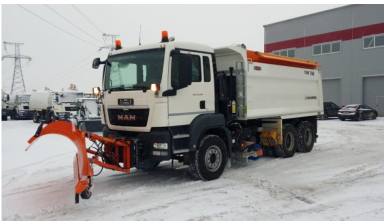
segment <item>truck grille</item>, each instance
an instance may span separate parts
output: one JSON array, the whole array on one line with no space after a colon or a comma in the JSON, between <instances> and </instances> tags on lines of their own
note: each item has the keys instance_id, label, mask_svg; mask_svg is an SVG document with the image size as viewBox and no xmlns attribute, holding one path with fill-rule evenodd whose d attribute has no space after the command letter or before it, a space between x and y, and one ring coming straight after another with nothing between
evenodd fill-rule
<instances>
[{"instance_id":1,"label":"truck grille","mask_svg":"<svg viewBox=\"0 0 384 224\"><path fill-rule=\"evenodd\" d=\"M145 127L147 126L147 124L149 113L149 107L145 106L109 106L108 108L108 112L109 120L112 125L126 126Z\"/></svg>"}]
</instances>

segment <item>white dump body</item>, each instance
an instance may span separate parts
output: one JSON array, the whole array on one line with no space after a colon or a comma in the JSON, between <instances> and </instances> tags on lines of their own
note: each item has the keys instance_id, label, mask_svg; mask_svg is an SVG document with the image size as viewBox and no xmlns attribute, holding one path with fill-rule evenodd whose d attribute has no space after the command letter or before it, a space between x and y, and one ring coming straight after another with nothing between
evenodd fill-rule
<instances>
[{"instance_id":1,"label":"white dump body","mask_svg":"<svg viewBox=\"0 0 384 224\"><path fill-rule=\"evenodd\" d=\"M39 111L47 109L48 107L52 107L52 101L53 93L50 91L36 91L38 92L33 92L31 93L30 102L30 110L37 110Z\"/></svg>"},{"instance_id":2,"label":"white dump body","mask_svg":"<svg viewBox=\"0 0 384 224\"><path fill-rule=\"evenodd\" d=\"M237 84L236 107L237 115L237 119L244 120L262 118L271 118L273 117L285 119L289 118L310 116L317 115L323 111L323 104L322 81L320 72L316 69L310 69L286 66L263 63L248 61L246 48L238 47L227 47L223 48L215 49L215 53L218 72L224 71L229 76L229 67L234 67L233 75L236 76Z\"/></svg>"}]
</instances>

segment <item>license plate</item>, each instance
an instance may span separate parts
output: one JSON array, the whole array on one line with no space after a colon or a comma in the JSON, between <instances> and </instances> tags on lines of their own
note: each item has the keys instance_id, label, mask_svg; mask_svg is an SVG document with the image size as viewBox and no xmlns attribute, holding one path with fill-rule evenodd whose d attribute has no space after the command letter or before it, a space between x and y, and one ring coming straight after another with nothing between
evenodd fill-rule
<instances>
[{"instance_id":1,"label":"license plate","mask_svg":"<svg viewBox=\"0 0 384 224\"><path fill-rule=\"evenodd\" d=\"M134 100L132 99L118 99L118 105L126 105L124 106L129 105L134 105Z\"/></svg>"}]
</instances>

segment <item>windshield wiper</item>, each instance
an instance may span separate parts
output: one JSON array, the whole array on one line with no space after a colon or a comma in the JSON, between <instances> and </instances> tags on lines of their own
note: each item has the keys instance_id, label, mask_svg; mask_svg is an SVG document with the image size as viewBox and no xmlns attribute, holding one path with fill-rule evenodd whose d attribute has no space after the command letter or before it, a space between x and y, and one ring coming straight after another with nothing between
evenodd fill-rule
<instances>
[{"instance_id":1,"label":"windshield wiper","mask_svg":"<svg viewBox=\"0 0 384 224\"><path fill-rule=\"evenodd\" d=\"M133 90L143 90L143 92L145 92L150 89L148 86L146 86L134 85L133 88Z\"/></svg>"}]
</instances>

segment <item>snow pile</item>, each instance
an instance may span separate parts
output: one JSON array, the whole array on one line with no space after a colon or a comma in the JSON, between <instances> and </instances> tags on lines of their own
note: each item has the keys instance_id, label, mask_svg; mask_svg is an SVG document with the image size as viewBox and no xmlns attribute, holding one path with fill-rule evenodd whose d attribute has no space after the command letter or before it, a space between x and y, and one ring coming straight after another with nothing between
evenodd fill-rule
<instances>
[{"instance_id":1,"label":"snow pile","mask_svg":"<svg viewBox=\"0 0 384 224\"><path fill-rule=\"evenodd\" d=\"M251 161L246 165L232 160L232 167L226 169L220 179L206 182L193 179L187 169L173 169L170 162L164 162L155 170L147 172L132 169L132 173L128 174L106 170L95 178L95 188L90 200L80 200L80 204L74 204L73 158L77 149L72 142L64 137L55 135L44 136L25 153L24 149L28 146L27 140L35 133L38 125L30 121L10 121L2 122L2 220L384 220L384 152L383 148L384 126L384 117L376 120L366 120L361 122L332 120L319 121L318 141L311 153L296 153L294 157L288 159L263 157L256 161ZM100 169L96 166L95 173Z\"/></svg>"}]
</instances>

